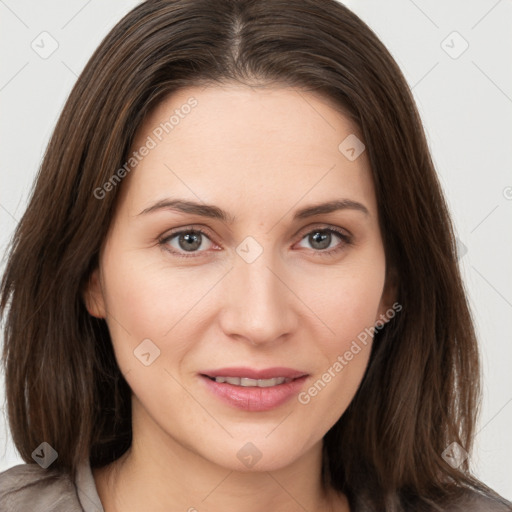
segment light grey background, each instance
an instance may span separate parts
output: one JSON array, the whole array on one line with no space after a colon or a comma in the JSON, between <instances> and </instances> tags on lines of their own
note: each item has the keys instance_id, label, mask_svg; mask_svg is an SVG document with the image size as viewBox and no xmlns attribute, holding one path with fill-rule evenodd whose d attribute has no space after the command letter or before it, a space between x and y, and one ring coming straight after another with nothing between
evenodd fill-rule
<instances>
[{"instance_id":1,"label":"light grey background","mask_svg":"<svg viewBox=\"0 0 512 512\"><path fill-rule=\"evenodd\" d=\"M433 156L452 212L460 242L460 262L480 338L484 375L484 398L476 442L477 448L471 460L477 476L507 498L512 500L512 373L510 369L512 361L511 317L512 309L512 134L512 80L510 28L512 24L512 2L508 0L434 0L351 0L345 3L370 25L395 57L412 88L424 122ZM132 0L50 0L43 2L23 0L0 0L0 91L1 113L0 131L1 177L0 200L0 253L4 253L7 242L24 210L34 177L57 118L77 76L101 40L122 16L139 2ZM6 427L3 381L0 388L0 471L21 462L15 451ZM45 55L56 43L59 47L49 56Z\"/></svg>"}]
</instances>

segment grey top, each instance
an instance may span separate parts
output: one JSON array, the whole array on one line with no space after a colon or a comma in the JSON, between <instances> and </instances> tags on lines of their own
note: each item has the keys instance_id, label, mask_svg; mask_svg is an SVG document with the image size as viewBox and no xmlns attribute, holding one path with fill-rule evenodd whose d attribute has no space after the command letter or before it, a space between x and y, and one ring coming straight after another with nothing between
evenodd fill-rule
<instances>
[{"instance_id":1,"label":"grey top","mask_svg":"<svg viewBox=\"0 0 512 512\"><path fill-rule=\"evenodd\" d=\"M38 464L20 464L0 473L0 512L104 512L95 484L89 462L78 468L76 480L72 482L69 477L54 470L41 468ZM455 507L436 509L447 512L503 512L512 511L512 505L504 500L500 503L477 493L468 491L463 500ZM362 503L358 510L364 510L365 506Z\"/></svg>"},{"instance_id":2,"label":"grey top","mask_svg":"<svg viewBox=\"0 0 512 512\"><path fill-rule=\"evenodd\" d=\"M78 468L75 482L72 482L68 476L49 469L44 469L37 464L20 464L0 473L0 512L104 512L96 487L89 463L85 463Z\"/></svg>"}]
</instances>

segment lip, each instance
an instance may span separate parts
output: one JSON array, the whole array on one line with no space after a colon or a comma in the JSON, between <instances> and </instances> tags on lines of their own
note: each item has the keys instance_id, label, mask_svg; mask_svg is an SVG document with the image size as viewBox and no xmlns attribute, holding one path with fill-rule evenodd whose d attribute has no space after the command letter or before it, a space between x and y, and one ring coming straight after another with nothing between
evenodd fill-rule
<instances>
[{"instance_id":1,"label":"lip","mask_svg":"<svg viewBox=\"0 0 512 512\"><path fill-rule=\"evenodd\" d=\"M211 377L223 376L228 377L245 377L253 379L268 379L282 377L293 379L307 375L307 372L301 371L294 369L283 367L275 367L263 369L255 369L247 367L227 367L225 368L206 370L199 373Z\"/></svg>"},{"instance_id":2,"label":"lip","mask_svg":"<svg viewBox=\"0 0 512 512\"><path fill-rule=\"evenodd\" d=\"M269 411L282 405L298 394L303 387L308 375L303 372L286 368L270 368L262 370L257 370L246 368L225 368L217 370L203 372L199 377L209 391L224 403L244 411L253 412ZM254 379L265 379L279 377L284 377L294 379L289 382L265 388L255 387L244 387L223 383L218 383L210 378L215 376L238 377L246 377Z\"/></svg>"}]
</instances>

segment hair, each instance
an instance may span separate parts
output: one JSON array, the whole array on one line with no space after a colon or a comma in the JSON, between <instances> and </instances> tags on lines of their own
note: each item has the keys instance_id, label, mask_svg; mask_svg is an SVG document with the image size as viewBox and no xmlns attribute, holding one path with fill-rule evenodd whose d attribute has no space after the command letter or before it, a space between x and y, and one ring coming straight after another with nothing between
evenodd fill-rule
<instances>
[{"instance_id":1,"label":"hair","mask_svg":"<svg viewBox=\"0 0 512 512\"><path fill-rule=\"evenodd\" d=\"M369 27L342 4L332 0L149 0L132 9L106 36L81 73L63 109L45 153L27 209L13 236L1 288L0 312L5 320L3 356L9 424L16 448L26 462L32 462L31 453L44 440L59 452L52 467L74 476L78 465L87 458L94 469L119 458L131 445L131 391L116 362L106 321L92 317L84 306L83 289L99 261L99 251L107 235L122 183L99 200L94 195L126 161L136 132L145 116L170 93L190 86L231 84L285 86L315 93L339 106L356 124L364 140L372 174L388 270L396 277L397 300L404 310L376 332L367 368L360 386L348 408L324 437L322 482L346 494L353 510L406 511L422 506L435 508L460 495L460 489L471 489L500 498L471 474L467 459L457 470L444 461L441 453L454 441L470 453L480 399L480 371L477 341L458 266L453 229L412 94L396 62Z\"/></svg>"}]
</instances>

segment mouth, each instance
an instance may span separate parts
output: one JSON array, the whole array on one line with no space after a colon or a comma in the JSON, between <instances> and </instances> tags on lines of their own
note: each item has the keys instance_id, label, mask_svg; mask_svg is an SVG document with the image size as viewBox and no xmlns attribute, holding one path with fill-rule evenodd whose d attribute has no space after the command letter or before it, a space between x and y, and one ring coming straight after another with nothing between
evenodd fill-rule
<instances>
[{"instance_id":1,"label":"mouth","mask_svg":"<svg viewBox=\"0 0 512 512\"><path fill-rule=\"evenodd\" d=\"M292 379L283 377L279 377L268 379L253 379L245 377L231 377L223 376L211 377L207 375L202 375L218 383L227 383L235 386L246 387L258 387L263 388L270 387L283 384L284 383L290 382L295 379Z\"/></svg>"},{"instance_id":2,"label":"mouth","mask_svg":"<svg viewBox=\"0 0 512 512\"><path fill-rule=\"evenodd\" d=\"M259 411L267 411L283 404L295 395L299 393L309 375L305 372L288 368L279 367L260 370L245 368L226 368L214 370L208 370L199 374L207 389L223 402L242 410L254 412Z\"/></svg>"}]
</instances>

